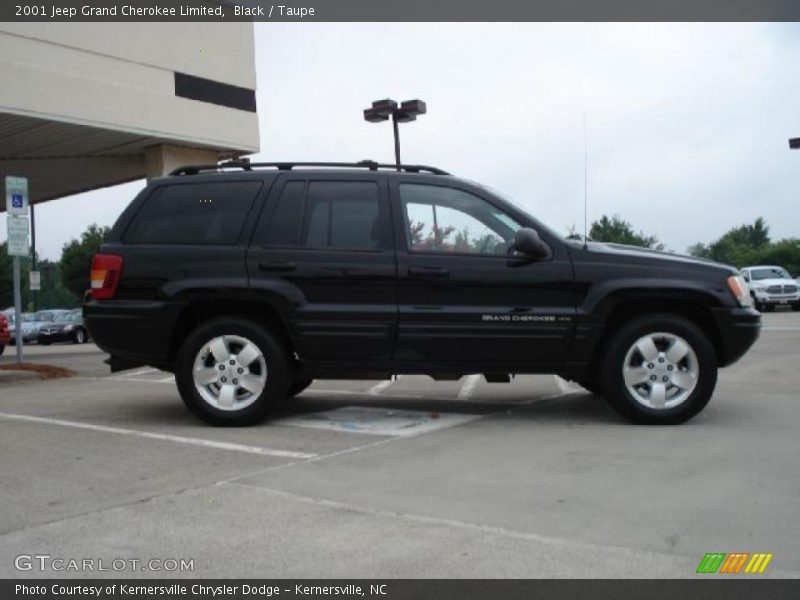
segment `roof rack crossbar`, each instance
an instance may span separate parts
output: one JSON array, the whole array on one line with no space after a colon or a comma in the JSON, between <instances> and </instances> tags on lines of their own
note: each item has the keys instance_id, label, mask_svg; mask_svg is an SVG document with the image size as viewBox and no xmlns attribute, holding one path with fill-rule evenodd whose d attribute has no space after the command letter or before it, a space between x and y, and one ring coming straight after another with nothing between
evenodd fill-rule
<instances>
[{"instance_id":1,"label":"roof rack crossbar","mask_svg":"<svg viewBox=\"0 0 800 600\"><path fill-rule=\"evenodd\" d=\"M204 172L216 172L228 169L241 169L245 171L251 171L257 168L275 168L280 171L289 171L295 168L310 168L314 167L335 168L366 168L373 171L380 169L389 169L394 170L399 167L394 164L387 164L366 160L355 163L331 162L253 162L238 160L231 160L215 164L190 165L177 168L170 173L171 176L194 175ZM436 175L450 175L445 171L434 167L423 165L399 165L400 170L410 173L428 173Z\"/></svg>"}]
</instances>

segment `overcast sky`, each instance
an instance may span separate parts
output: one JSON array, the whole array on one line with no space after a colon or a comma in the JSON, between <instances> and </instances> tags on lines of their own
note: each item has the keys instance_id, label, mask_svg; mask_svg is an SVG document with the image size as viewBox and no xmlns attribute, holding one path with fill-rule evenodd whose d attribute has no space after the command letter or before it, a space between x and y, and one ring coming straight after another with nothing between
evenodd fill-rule
<instances>
[{"instance_id":1,"label":"overcast sky","mask_svg":"<svg viewBox=\"0 0 800 600\"><path fill-rule=\"evenodd\" d=\"M587 113L589 153L589 220L616 213L681 253L693 242L713 240L731 227L764 216L774 237L800 237L800 152L789 151L787 139L800 133L800 24L290 24L260 23L256 25L257 96L263 160L352 161L369 158L391 163L393 150L390 124L366 124L360 112L371 100L390 96L397 100L420 98L427 102L428 114L401 128L403 162L431 164L497 189L560 232L583 221L583 114ZM143 183L138 182L51 202L36 210L39 251L45 258L58 259L63 243L79 235L88 223L111 224Z\"/></svg>"}]
</instances>

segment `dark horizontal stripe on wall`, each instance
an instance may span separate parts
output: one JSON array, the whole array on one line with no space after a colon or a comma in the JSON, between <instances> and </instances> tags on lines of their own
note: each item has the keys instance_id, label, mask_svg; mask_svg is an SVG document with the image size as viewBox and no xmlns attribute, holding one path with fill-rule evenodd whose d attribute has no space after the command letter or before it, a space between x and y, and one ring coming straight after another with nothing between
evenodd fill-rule
<instances>
[{"instance_id":1,"label":"dark horizontal stripe on wall","mask_svg":"<svg viewBox=\"0 0 800 600\"><path fill-rule=\"evenodd\" d=\"M232 85L175 71L174 76L176 96L256 113L256 101L255 90Z\"/></svg>"}]
</instances>

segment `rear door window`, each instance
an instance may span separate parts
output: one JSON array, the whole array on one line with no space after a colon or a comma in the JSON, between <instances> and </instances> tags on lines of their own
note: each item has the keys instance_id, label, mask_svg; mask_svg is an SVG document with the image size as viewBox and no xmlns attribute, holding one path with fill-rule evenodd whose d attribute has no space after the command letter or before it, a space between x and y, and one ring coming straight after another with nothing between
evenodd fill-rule
<instances>
[{"instance_id":1,"label":"rear door window","mask_svg":"<svg viewBox=\"0 0 800 600\"><path fill-rule=\"evenodd\" d=\"M376 182L332 181L288 181L284 187L275 208L263 244L270 247L334 248L348 250L379 250L383 244L379 205L379 192Z\"/></svg>"},{"instance_id":2,"label":"rear door window","mask_svg":"<svg viewBox=\"0 0 800 600\"><path fill-rule=\"evenodd\" d=\"M185 244L208 245L233 245L237 243L247 216L262 185L261 181L233 181L229 182L194 183L163 186L148 198L133 220L126 233L124 241L133 244Z\"/></svg>"}]
</instances>

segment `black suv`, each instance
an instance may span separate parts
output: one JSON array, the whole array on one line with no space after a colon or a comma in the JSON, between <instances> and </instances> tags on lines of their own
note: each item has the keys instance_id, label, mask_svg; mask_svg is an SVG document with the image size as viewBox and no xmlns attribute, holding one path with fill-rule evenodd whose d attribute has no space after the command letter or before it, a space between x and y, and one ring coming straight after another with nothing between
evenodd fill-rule
<instances>
[{"instance_id":1,"label":"black suv","mask_svg":"<svg viewBox=\"0 0 800 600\"><path fill-rule=\"evenodd\" d=\"M607 398L620 413L637 423L677 423L689 419L707 404L715 387L718 369L738 360L758 337L761 322L746 284L730 266L625 246L566 240L490 190L431 167L322 163L238 163L183 168L149 183L122 214L94 262L84 314L91 336L110 356L112 371L146 365L175 373L180 394L190 410L210 424L241 425L258 422L286 398L298 394L316 378L381 379L400 373L426 374L441 380L479 372L490 382L508 381L514 373L554 373Z\"/></svg>"}]
</instances>

